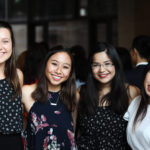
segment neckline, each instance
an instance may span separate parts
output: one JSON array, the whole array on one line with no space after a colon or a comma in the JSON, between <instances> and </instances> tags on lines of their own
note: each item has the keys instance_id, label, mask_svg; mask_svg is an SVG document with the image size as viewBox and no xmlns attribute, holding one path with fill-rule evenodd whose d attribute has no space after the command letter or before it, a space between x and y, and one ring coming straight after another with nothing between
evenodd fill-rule
<instances>
[{"instance_id":1,"label":"neckline","mask_svg":"<svg viewBox=\"0 0 150 150\"><path fill-rule=\"evenodd\" d=\"M48 93L55 94L60 93L60 91L52 92L54 91L48 91Z\"/></svg>"},{"instance_id":2,"label":"neckline","mask_svg":"<svg viewBox=\"0 0 150 150\"><path fill-rule=\"evenodd\" d=\"M7 79L5 78L1 79L0 80L1 81L3 81Z\"/></svg>"}]
</instances>

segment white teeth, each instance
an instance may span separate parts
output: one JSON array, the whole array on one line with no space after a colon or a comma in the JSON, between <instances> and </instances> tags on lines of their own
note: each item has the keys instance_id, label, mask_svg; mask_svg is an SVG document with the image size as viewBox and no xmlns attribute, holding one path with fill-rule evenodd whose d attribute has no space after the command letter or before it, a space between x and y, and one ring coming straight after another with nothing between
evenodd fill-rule
<instances>
[{"instance_id":1,"label":"white teeth","mask_svg":"<svg viewBox=\"0 0 150 150\"><path fill-rule=\"evenodd\" d=\"M54 78L59 79L62 77L55 76L53 75Z\"/></svg>"},{"instance_id":2,"label":"white teeth","mask_svg":"<svg viewBox=\"0 0 150 150\"><path fill-rule=\"evenodd\" d=\"M99 75L103 77L107 75L105 74L101 75Z\"/></svg>"}]
</instances>

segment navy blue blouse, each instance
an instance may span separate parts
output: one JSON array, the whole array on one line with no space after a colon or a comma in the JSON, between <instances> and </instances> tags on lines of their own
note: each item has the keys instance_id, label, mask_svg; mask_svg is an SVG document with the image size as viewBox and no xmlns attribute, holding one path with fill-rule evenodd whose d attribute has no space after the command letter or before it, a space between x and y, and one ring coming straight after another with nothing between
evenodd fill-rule
<instances>
[{"instance_id":1,"label":"navy blue blouse","mask_svg":"<svg viewBox=\"0 0 150 150\"><path fill-rule=\"evenodd\" d=\"M57 92L49 92L50 97L49 100L44 103L36 102L35 102L30 110L28 117L27 131L26 150L76 150L75 137L74 139L73 121L71 111L68 111L64 104L63 104L59 98L59 93ZM57 105L52 105L51 103L55 104Z\"/></svg>"}]
</instances>

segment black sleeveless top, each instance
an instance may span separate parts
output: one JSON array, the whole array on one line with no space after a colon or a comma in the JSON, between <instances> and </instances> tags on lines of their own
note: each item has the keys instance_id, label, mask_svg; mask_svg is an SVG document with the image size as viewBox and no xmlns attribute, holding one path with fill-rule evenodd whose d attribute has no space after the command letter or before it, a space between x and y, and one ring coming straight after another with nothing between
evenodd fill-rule
<instances>
[{"instance_id":1,"label":"black sleeveless top","mask_svg":"<svg viewBox=\"0 0 150 150\"><path fill-rule=\"evenodd\" d=\"M23 125L23 118L21 102L21 96L15 97L13 100L12 97L14 93L14 90L12 85L7 79L3 79L1 80L0 81L0 133L3 134L12 134L21 133Z\"/></svg>"},{"instance_id":2,"label":"black sleeveless top","mask_svg":"<svg viewBox=\"0 0 150 150\"><path fill-rule=\"evenodd\" d=\"M76 150L76 146L73 127L74 129L73 123L72 114L61 101L59 98L59 92L49 92L49 100L44 103L41 103L37 101L32 106L28 115L27 134L27 139L25 143L26 150Z\"/></svg>"},{"instance_id":3,"label":"black sleeveless top","mask_svg":"<svg viewBox=\"0 0 150 150\"><path fill-rule=\"evenodd\" d=\"M78 120L78 127L80 131L80 135L81 134L77 141L78 149L79 150L130 150L130 149L127 143L126 137L126 133L127 121L124 120L122 115L119 115L112 111L109 107L110 106L107 106L103 107L98 107L98 108L95 114L88 116L83 116L80 114L79 113Z\"/></svg>"}]
</instances>

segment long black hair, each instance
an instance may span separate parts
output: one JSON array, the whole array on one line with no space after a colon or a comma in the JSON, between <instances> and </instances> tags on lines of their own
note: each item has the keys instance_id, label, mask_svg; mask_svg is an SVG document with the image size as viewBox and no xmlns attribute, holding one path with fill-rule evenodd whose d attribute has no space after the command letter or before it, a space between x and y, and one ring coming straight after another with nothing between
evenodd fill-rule
<instances>
[{"instance_id":1,"label":"long black hair","mask_svg":"<svg viewBox=\"0 0 150 150\"><path fill-rule=\"evenodd\" d=\"M93 114L97 110L99 103L99 94L101 87L102 89L101 83L96 80L93 76L91 65L93 61L93 57L96 53L105 52L111 60L115 68L115 75L111 82L111 88L110 92L103 97L101 102L103 103L106 102L110 105L109 106L111 109L112 110L118 114L122 114L123 115L127 109L128 105L128 97L126 87L125 88L124 76L122 67L121 62L115 48L111 45L103 42L104 43L98 43L93 53L90 58L90 62L89 67L90 65L89 72L89 73L86 86L82 87L80 91L80 97L79 108L79 112L85 114Z\"/></svg>"},{"instance_id":2,"label":"long black hair","mask_svg":"<svg viewBox=\"0 0 150 150\"><path fill-rule=\"evenodd\" d=\"M74 64L73 59L71 55L70 50L68 49L63 48L63 49L52 50L48 52L44 60L42 67L40 69L40 74L39 76L36 90L32 93L32 97L38 101L41 102L45 102L48 98L48 82L49 82L45 74L45 71L47 63L50 57L55 54L59 52L66 52L70 57L72 61L72 63L70 75L67 81L63 82L61 88L60 98L63 103L65 104L68 109L69 110L73 111L75 107L76 103L75 85L75 81Z\"/></svg>"},{"instance_id":3,"label":"long black hair","mask_svg":"<svg viewBox=\"0 0 150 150\"><path fill-rule=\"evenodd\" d=\"M141 95L141 99L137 112L135 117L134 122L133 128L135 129L137 122L141 121L140 122L145 118L143 117L145 117L147 112L147 108L149 104L149 97L146 93L144 85L144 82L147 74L150 70L150 61L146 68L144 74L143 83L142 81Z\"/></svg>"}]
</instances>

